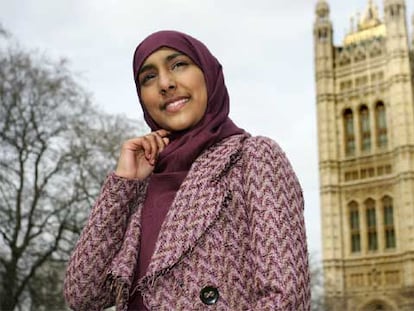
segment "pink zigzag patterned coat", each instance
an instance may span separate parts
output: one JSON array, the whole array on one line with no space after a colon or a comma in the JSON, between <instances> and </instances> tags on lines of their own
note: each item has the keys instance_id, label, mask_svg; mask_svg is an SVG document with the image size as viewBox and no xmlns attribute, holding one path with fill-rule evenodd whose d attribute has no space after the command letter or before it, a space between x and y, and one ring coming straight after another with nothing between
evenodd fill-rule
<instances>
[{"instance_id":1,"label":"pink zigzag patterned coat","mask_svg":"<svg viewBox=\"0 0 414 311\"><path fill-rule=\"evenodd\" d=\"M190 171L180 188L162 226L153 256L146 274L134 287L132 283L140 240L140 213L143 203L147 182L119 178L113 174L109 175L70 260L65 280L65 298L73 310L100 310L115 303L118 310L127 310L129 295L139 289L149 310L280 310L293 311L310 310L310 284L301 188L286 156L276 143L265 137L251 137L247 134L231 136L207 150L194 162ZM206 304L205 297L199 294L207 287L215 290L210 305Z\"/></svg>"}]
</instances>

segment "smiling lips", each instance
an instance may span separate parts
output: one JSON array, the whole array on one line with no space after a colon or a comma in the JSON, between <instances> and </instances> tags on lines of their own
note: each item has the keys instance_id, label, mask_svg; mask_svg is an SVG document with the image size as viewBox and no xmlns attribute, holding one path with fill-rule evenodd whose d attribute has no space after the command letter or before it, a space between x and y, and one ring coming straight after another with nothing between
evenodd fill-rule
<instances>
[{"instance_id":1,"label":"smiling lips","mask_svg":"<svg viewBox=\"0 0 414 311\"><path fill-rule=\"evenodd\" d=\"M179 111L182 107L184 107L187 102L189 101L189 97L185 97L185 98L172 99L172 100L165 103L164 108L167 112L175 112Z\"/></svg>"}]
</instances>

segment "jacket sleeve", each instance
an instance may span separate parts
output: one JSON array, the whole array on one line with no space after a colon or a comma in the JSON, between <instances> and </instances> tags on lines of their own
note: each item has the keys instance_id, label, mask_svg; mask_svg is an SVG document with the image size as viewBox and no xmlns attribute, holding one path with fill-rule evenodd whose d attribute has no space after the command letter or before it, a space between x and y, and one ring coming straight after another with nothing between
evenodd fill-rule
<instances>
[{"instance_id":1,"label":"jacket sleeve","mask_svg":"<svg viewBox=\"0 0 414 311\"><path fill-rule=\"evenodd\" d=\"M113 305L115 298L107 282L107 277L109 266L116 253L118 252L127 226L132 206L143 184L137 180L129 180L118 177L113 173L107 177L100 194L89 216L87 223L82 232L79 240L73 252L68 264L64 284L64 295L67 302L70 307L75 310L101 310L105 307Z\"/></svg>"},{"instance_id":2,"label":"jacket sleeve","mask_svg":"<svg viewBox=\"0 0 414 311\"><path fill-rule=\"evenodd\" d=\"M301 188L289 162L285 155L278 145L268 138L258 137L251 139L252 143L248 144L248 162L246 174L247 195L251 222L252 247L251 258L254 273L253 278L256 299L252 303L251 310L310 311L310 282L304 218L304 202Z\"/></svg>"}]
</instances>

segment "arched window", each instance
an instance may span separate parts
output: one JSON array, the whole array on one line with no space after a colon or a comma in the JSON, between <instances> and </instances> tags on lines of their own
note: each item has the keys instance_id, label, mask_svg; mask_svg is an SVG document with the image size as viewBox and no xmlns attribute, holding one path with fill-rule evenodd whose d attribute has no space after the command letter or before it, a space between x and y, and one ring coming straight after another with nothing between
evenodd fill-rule
<instances>
[{"instance_id":1,"label":"arched window","mask_svg":"<svg viewBox=\"0 0 414 311\"><path fill-rule=\"evenodd\" d=\"M351 109L348 109L344 111L344 120L345 140L345 152L347 156L350 156L355 154L355 141L354 124L353 113Z\"/></svg>"},{"instance_id":2,"label":"arched window","mask_svg":"<svg viewBox=\"0 0 414 311\"><path fill-rule=\"evenodd\" d=\"M376 299L365 306L360 310L365 311L386 311L395 310L385 302Z\"/></svg>"},{"instance_id":3,"label":"arched window","mask_svg":"<svg viewBox=\"0 0 414 311\"><path fill-rule=\"evenodd\" d=\"M323 29L319 29L318 34L319 39L323 41L325 39L328 37L328 30L325 28L321 28Z\"/></svg>"},{"instance_id":4,"label":"arched window","mask_svg":"<svg viewBox=\"0 0 414 311\"><path fill-rule=\"evenodd\" d=\"M391 197L387 196L385 196L382 200L384 220L384 229L385 247L386 249L395 248L396 246L395 228L394 225L394 216L393 201Z\"/></svg>"},{"instance_id":5,"label":"arched window","mask_svg":"<svg viewBox=\"0 0 414 311\"><path fill-rule=\"evenodd\" d=\"M361 61L366 59L366 56L363 49L361 49L358 51L357 52L354 58L354 61L357 62Z\"/></svg>"},{"instance_id":6,"label":"arched window","mask_svg":"<svg viewBox=\"0 0 414 311\"><path fill-rule=\"evenodd\" d=\"M356 253L354 252L359 252L361 251L361 247L360 226L360 221L358 208L358 204L354 201L348 204L349 208L349 221L350 225L351 243L351 252Z\"/></svg>"},{"instance_id":7,"label":"arched window","mask_svg":"<svg viewBox=\"0 0 414 311\"><path fill-rule=\"evenodd\" d=\"M375 201L371 199L367 199L365 202L366 218L367 235L368 245L368 250L370 251L374 251L378 249L377 227L376 212L375 205Z\"/></svg>"},{"instance_id":8,"label":"arched window","mask_svg":"<svg viewBox=\"0 0 414 311\"><path fill-rule=\"evenodd\" d=\"M359 113L360 113L360 118L361 138L361 150L364 152L369 152L371 148L371 132L369 116L369 112L368 108L364 105L365 106L361 106Z\"/></svg>"},{"instance_id":9,"label":"arched window","mask_svg":"<svg viewBox=\"0 0 414 311\"><path fill-rule=\"evenodd\" d=\"M387 146L387 128L386 119L385 106L382 102L378 102L376 106L376 127L377 145L379 148L383 148Z\"/></svg>"},{"instance_id":10,"label":"arched window","mask_svg":"<svg viewBox=\"0 0 414 311\"><path fill-rule=\"evenodd\" d=\"M375 46L371 49L370 56L371 57L373 58L379 56L382 54L382 50L379 46Z\"/></svg>"},{"instance_id":11,"label":"arched window","mask_svg":"<svg viewBox=\"0 0 414 311\"><path fill-rule=\"evenodd\" d=\"M340 66L345 66L350 64L351 63L351 59L347 56L344 56L340 58L339 63Z\"/></svg>"}]
</instances>

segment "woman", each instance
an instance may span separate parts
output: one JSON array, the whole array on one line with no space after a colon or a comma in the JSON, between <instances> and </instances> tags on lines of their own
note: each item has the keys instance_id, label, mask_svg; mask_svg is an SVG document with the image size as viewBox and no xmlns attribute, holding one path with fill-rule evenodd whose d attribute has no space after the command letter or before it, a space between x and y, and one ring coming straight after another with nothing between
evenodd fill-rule
<instances>
[{"instance_id":1,"label":"woman","mask_svg":"<svg viewBox=\"0 0 414 311\"><path fill-rule=\"evenodd\" d=\"M229 118L229 100L221 65L201 42L185 34L173 31L161 31L148 36L135 50L133 65L135 83L146 121L152 131L147 135L129 140L123 144L116 171L108 176L70 260L65 281L65 298L74 310L100 310L115 303L119 310L310 310L310 297L307 252L303 212L303 199L300 186L286 157L276 143L265 137L252 137L236 126Z\"/></svg>"}]
</instances>

